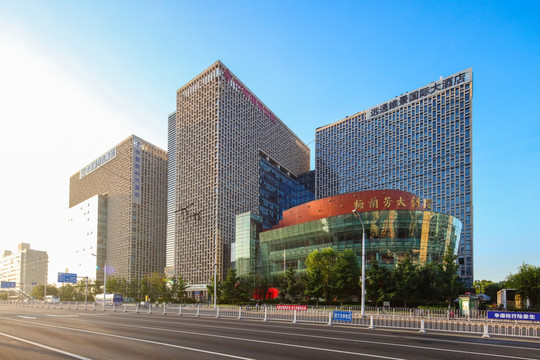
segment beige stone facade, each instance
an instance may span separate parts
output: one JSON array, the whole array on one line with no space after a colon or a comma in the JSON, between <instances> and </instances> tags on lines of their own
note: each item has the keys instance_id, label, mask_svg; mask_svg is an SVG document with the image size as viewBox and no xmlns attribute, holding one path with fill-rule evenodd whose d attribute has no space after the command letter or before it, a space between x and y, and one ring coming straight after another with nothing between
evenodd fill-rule
<instances>
[{"instance_id":1,"label":"beige stone facade","mask_svg":"<svg viewBox=\"0 0 540 360\"><path fill-rule=\"evenodd\" d=\"M270 156L296 176L309 171L310 149L286 125L219 61L177 91L177 103L175 135L176 139L175 194L176 212L175 253L175 272L183 275L195 289L203 289L214 273L214 257L217 251L218 277L223 277L230 265L230 247L235 235L235 215L251 211L259 214L259 161L261 154Z\"/></svg>"},{"instance_id":2,"label":"beige stone facade","mask_svg":"<svg viewBox=\"0 0 540 360\"><path fill-rule=\"evenodd\" d=\"M4 251L3 255L0 259L0 281L16 282L16 287L12 290L22 290L27 294L31 294L34 287L40 285L46 284L48 272L48 255L46 251L41 251L30 248L30 244L26 243L20 243L16 252Z\"/></svg>"},{"instance_id":3,"label":"beige stone facade","mask_svg":"<svg viewBox=\"0 0 540 360\"><path fill-rule=\"evenodd\" d=\"M106 253L107 267L107 274L128 279L140 279L145 275L154 272L163 272L165 263L166 222L167 152L135 136L131 136L75 174L70 179L69 208L95 195L102 195L107 197L106 239L98 253L101 257Z\"/></svg>"}]
</instances>

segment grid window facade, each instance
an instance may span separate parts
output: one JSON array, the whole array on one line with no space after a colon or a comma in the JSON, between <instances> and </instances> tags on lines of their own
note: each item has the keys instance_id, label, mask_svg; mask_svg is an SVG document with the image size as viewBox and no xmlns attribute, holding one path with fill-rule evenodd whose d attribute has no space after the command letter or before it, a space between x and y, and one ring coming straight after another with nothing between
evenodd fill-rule
<instances>
[{"instance_id":1,"label":"grid window facade","mask_svg":"<svg viewBox=\"0 0 540 360\"><path fill-rule=\"evenodd\" d=\"M167 152L134 136L131 136L116 146L115 157L81 178L79 171L70 178L70 193L69 204L70 208L96 195L107 195L106 212L106 235L104 242L107 265L107 276L123 277L129 281L142 279L145 275L155 272L163 272L165 265L166 241Z\"/></svg>"},{"instance_id":2,"label":"grid window facade","mask_svg":"<svg viewBox=\"0 0 540 360\"><path fill-rule=\"evenodd\" d=\"M175 230L176 226L175 219L175 205L176 177L175 173L176 159L176 111L168 115L168 158L167 167L168 171L167 180L167 232L166 255L166 267L174 268L175 246Z\"/></svg>"},{"instance_id":3,"label":"grid window facade","mask_svg":"<svg viewBox=\"0 0 540 360\"><path fill-rule=\"evenodd\" d=\"M463 225L458 250L460 276L468 287L472 287L473 271L472 130L472 68L397 97L387 102L316 130L316 199L354 191L392 189L408 191L432 200L434 211L450 214L462 221Z\"/></svg>"},{"instance_id":4,"label":"grid window facade","mask_svg":"<svg viewBox=\"0 0 540 360\"><path fill-rule=\"evenodd\" d=\"M15 282L16 286L14 290L22 291L27 294L31 294L34 287L40 285L44 285L47 283L48 269L48 252L31 249L29 243L20 243L17 252L5 251L0 260L0 280L4 281Z\"/></svg>"},{"instance_id":5,"label":"grid window facade","mask_svg":"<svg viewBox=\"0 0 540 360\"><path fill-rule=\"evenodd\" d=\"M254 95L251 91L219 61L177 91L177 109L175 135L176 140L175 193L175 272L182 275L193 287L208 283L214 272L214 258L217 254L217 278L222 278L230 266L231 245L235 237L235 216L249 211L259 215L259 155L262 151L295 175L309 171L309 148Z\"/></svg>"}]
</instances>

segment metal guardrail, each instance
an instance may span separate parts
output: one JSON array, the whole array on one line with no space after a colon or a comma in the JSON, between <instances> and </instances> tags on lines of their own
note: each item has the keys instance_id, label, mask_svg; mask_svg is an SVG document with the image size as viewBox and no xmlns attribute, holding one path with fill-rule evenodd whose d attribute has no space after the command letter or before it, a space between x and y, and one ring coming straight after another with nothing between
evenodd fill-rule
<instances>
[{"instance_id":1,"label":"metal guardrail","mask_svg":"<svg viewBox=\"0 0 540 360\"><path fill-rule=\"evenodd\" d=\"M477 334L487 339L491 335L533 338L540 339L540 324L533 322L524 322L497 320L487 320L487 312L483 319L476 316L450 318L450 313L445 314L441 312L401 311L384 312L380 311L366 311L366 315L363 319L358 311L352 311L352 318L350 322L333 320L333 309L309 308L305 311L277 310L275 306L254 307L224 306L213 307L204 305L182 305L176 304L156 306L151 305L143 307L138 304L108 305L103 308L103 304L76 302L46 303L42 301L0 301L0 305L25 307L93 311L102 311L125 312L185 316L247 319L265 321L283 321L295 323L315 323L331 325L337 324L347 326L365 326L371 329L379 327L388 328L412 329L423 333L429 331Z\"/></svg>"}]
</instances>

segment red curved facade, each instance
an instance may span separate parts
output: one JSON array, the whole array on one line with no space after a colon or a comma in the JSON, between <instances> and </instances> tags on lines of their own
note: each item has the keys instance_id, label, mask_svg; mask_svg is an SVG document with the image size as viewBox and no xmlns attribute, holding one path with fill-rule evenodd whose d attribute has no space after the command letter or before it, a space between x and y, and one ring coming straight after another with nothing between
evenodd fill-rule
<instances>
[{"instance_id":1,"label":"red curved facade","mask_svg":"<svg viewBox=\"0 0 540 360\"><path fill-rule=\"evenodd\" d=\"M367 191L343 194L316 200L294 207L283 212L283 219L273 229L294 225L339 215L350 214L354 208L359 212L389 210L432 210L432 204L431 199L422 199L411 193L398 190L371 190Z\"/></svg>"}]
</instances>

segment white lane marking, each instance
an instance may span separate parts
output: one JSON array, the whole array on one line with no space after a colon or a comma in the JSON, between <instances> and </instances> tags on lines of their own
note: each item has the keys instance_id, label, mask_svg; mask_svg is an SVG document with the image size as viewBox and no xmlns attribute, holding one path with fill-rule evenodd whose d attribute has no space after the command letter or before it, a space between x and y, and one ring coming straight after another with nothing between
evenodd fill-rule
<instances>
[{"instance_id":1,"label":"white lane marking","mask_svg":"<svg viewBox=\"0 0 540 360\"><path fill-rule=\"evenodd\" d=\"M457 350L442 348L412 345L390 343L384 342L350 339L330 337L310 335L265 331L268 333L283 335L288 335L302 337L309 337L325 339L340 340L344 341L378 345L400 347L427 350L432 350L485 356L489 356L520 360L537 360L537 358L530 358L488 353L467 351L463 350ZM119 323L85 320L88 322L96 322L101 324L105 324L128 327L156 330L167 332L171 332L189 334L221 338L251 342L256 342L295 347L302 347L304 346L283 343L271 342L260 340L248 339L240 338L189 331L176 330L144 326L130 325ZM329 351L377 357L379 356L359 353L351 353L338 350L305 347L311 349L316 349L324 351ZM263 331L250 329L248 332L265 332ZM245 329L234 329L236 330L245 331ZM536 351L539 349L528 349ZM390 360L394 358L386 358Z\"/></svg>"},{"instance_id":2,"label":"white lane marking","mask_svg":"<svg viewBox=\"0 0 540 360\"><path fill-rule=\"evenodd\" d=\"M265 330L257 330L251 329L248 331L264 333L287 335L305 337L311 337L324 339L328 339L348 341L367 342L367 340L356 340L348 338L330 337L326 336L305 334L293 333L288 333ZM186 317L184 322L197 327L221 329L230 330L245 331L245 328L240 328L223 326L201 325L196 321L189 321ZM472 342L471 345L475 345L482 346L499 348L518 349L523 349L523 346L517 346L497 344L487 344L483 342ZM447 343L464 345L462 341L437 338L429 338L432 340ZM397 336L396 335L378 334L363 332L358 334L365 336L370 336L394 338ZM461 333L444 333L444 335L453 336L463 336L472 339L478 339L478 337L469 336L473 334ZM534 338L506 338L503 340L514 341L521 340L531 344L531 340L537 340ZM274 324L264 324L268 327L280 329L290 329L292 325L286 326ZM398 328L378 328L378 330L382 330L401 331L409 333L414 332L410 330ZM417 336L405 336L400 334L399 338L404 339L417 340L421 338ZM340 334L349 334L352 332L334 329L333 332ZM154 322L140 317L137 321L150 322ZM302 330L314 331L314 328L303 327ZM536 351L540 351L538 348L529 348L529 350ZM169 324L174 324L174 321L164 321ZM431 334L442 335L440 332ZM356 329L363 330L360 327ZM392 344L396 346L400 344Z\"/></svg>"},{"instance_id":3,"label":"white lane marking","mask_svg":"<svg viewBox=\"0 0 540 360\"><path fill-rule=\"evenodd\" d=\"M247 332L253 332L294 336L301 337L308 337L324 339L341 340L339 341L353 342L368 343L397 346L412 346L410 345L398 344L364 340L326 336L275 331L250 329ZM242 331L246 331L246 328L229 327L225 326L203 325L200 324L196 321L185 321L183 322L195 327ZM524 348L520 346L515 346L496 344L478 343L474 342L469 344L481 346L501 348L518 349L520 350ZM463 342L452 340L436 338L435 341L463 345ZM372 334L365 332L361 333L356 333L368 336L372 336L389 337L393 338L397 335L377 334ZM419 347L432 350L463 352L460 350L449 350L444 348L424 347ZM290 327L280 326L266 324L265 326L275 328L290 329ZM405 336L401 336L399 338L416 340L420 339L419 337ZM350 334L352 333L349 331L333 330L337 333ZM155 322L140 317L137 321L146 322ZM528 350L535 351L540 351L538 348L528 348ZM163 321L166 323L171 324L175 324L175 321ZM445 334L454 336L461 335L468 335L466 334ZM303 330L314 330L303 327ZM90 320L85 320L89 322L97 322ZM511 339L512 341L516 341L518 339ZM403 330L401 329L390 329L393 330ZM133 317L129 319L134 319Z\"/></svg>"},{"instance_id":4,"label":"white lane marking","mask_svg":"<svg viewBox=\"0 0 540 360\"><path fill-rule=\"evenodd\" d=\"M37 317L26 316L18 315L18 317L26 319L37 319Z\"/></svg>"},{"instance_id":5,"label":"white lane marking","mask_svg":"<svg viewBox=\"0 0 540 360\"><path fill-rule=\"evenodd\" d=\"M4 336L15 340L33 345L39 347L49 350L78 359L83 360L90 360L92 359L88 358L71 353L55 348L50 347L42 344L37 343L24 339L9 335L4 333L0 333L0 336Z\"/></svg>"},{"instance_id":6,"label":"white lane marking","mask_svg":"<svg viewBox=\"0 0 540 360\"><path fill-rule=\"evenodd\" d=\"M48 314L45 316L50 317L64 318L75 317L79 317L79 315L60 315L52 314Z\"/></svg>"},{"instance_id":7,"label":"white lane marking","mask_svg":"<svg viewBox=\"0 0 540 360\"><path fill-rule=\"evenodd\" d=\"M118 335L107 333L103 333L86 330L79 329L60 326L35 322L30 322L23 320L19 320L7 318L0 317L1 319L18 322L29 323L34 326L39 325L47 327L57 328L67 330L91 334L117 338L147 343L181 349L209 354L219 356L232 358L244 360L256 360L250 358L242 357L229 354L221 353L205 350L176 345L165 343L142 339Z\"/></svg>"}]
</instances>

